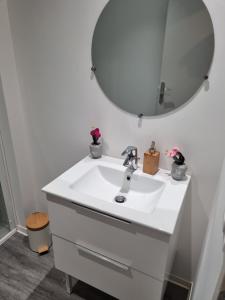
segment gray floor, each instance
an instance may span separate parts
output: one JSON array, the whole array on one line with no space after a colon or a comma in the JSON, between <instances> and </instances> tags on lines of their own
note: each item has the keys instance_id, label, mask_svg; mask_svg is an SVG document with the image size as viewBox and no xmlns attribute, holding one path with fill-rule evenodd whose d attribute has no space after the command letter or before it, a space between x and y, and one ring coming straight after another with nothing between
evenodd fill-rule
<instances>
[{"instance_id":1,"label":"gray floor","mask_svg":"<svg viewBox=\"0 0 225 300\"><path fill-rule=\"evenodd\" d=\"M0 246L0 300L83 300L115 300L115 299L79 281L70 297L65 291L65 281L63 273L55 269L53 263L53 256L51 252L42 256L39 256L28 249L27 238L20 235L16 234L7 241L4 245ZM188 291L174 287L171 283L168 287L165 300L187 300L187 292Z\"/></svg>"}]
</instances>

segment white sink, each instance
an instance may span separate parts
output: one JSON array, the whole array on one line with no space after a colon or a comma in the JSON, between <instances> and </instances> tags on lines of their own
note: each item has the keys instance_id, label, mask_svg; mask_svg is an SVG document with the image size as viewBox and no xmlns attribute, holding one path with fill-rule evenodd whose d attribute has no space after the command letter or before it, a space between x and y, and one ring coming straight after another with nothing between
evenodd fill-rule
<instances>
[{"instance_id":1,"label":"white sink","mask_svg":"<svg viewBox=\"0 0 225 300\"><path fill-rule=\"evenodd\" d=\"M122 193L121 189L126 178L126 169L123 165L123 160L105 156L100 159L95 160L87 157L82 160L48 185L42 189L46 192L48 197L52 195L69 200L71 202L126 220L159 230L167 233L172 234L176 224L183 202L190 180L189 175L185 181L179 182L173 180L169 174L171 172L164 170L160 170L156 175L151 176L142 172L142 165L132 176L129 188L126 193L121 194L127 198L124 203L117 203L114 198Z\"/></svg>"},{"instance_id":2,"label":"white sink","mask_svg":"<svg viewBox=\"0 0 225 300\"><path fill-rule=\"evenodd\" d=\"M126 180L125 171L123 170L119 170L115 168L101 165L97 165L92 168L85 173L82 177L69 186L71 188L82 194L92 196L101 200L113 203L116 205L127 207L145 212L149 212L153 210L166 184L164 182L154 179L150 177L146 177L134 174L131 178L130 187L128 193L121 193L120 191L124 180ZM118 195L123 195L127 200L123 203L116 203L114 198Z\"/></svg>"}]
</instances>

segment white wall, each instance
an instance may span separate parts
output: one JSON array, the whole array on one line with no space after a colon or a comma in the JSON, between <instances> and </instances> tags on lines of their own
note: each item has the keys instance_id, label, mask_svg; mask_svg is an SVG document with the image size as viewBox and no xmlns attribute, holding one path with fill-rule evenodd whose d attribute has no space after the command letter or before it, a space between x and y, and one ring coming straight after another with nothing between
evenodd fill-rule
<instances>
[{"instance_id":1,"label":"white wall","mask_svg":"<svg viewBox=\"0 0 225 300\"><path fill-rule=\"evenodd\" d=\"M34 184L33 169L28 136L27 131L27 126L24 114L23 104L21 98L19 85L17 76L15 60L12 41L7 7L7 3L5 0L1 0L0 3L0 75L2 86L4 99L0 99L6 103L1 103L1 112L0 117L4 113L3 108L5 107L8 115L1 119L0 125L3 132L3 140L6 151L6 157L8 165L8 169L12 188L13 197L15 201L17 213L17 219L16 221L18 225L25 225L25 215L35 207L35 190L37 183ZM10 128L11 136L8 131Z\"/></svg>"},{"instance_id":2,"label":"white wall","mask_svg":"<svg viewBox=\"0 0 225 300\"><path fill-rule=\"evenodd\" d=\"M224 269L225 267L224 252L224 236L223 229L225 220L224 219L225 203L224 199L225 191L225 159L223 165L223 166L217 191L214 201L213 207L209 224L207 232L207 236L204 245L204 250L201 257L201 261L198 272L196 283L193 294L193 300L200 300L198 299L210 300L217 299L216 295L220 294L219 293L219 289L220 279L225 273Z\"/></svg>"},{"instance_id":3,"label":"white wall","mask_svg":"<svg viewBox=\"0 0 225 300\"><path fill-rule=\"evenodd\" d=\"M225 145L224 133L225 125L224 53L225 49L225 5L223 0L209 0L205 1L212 15L216 34L216 45L215 56L210 77L210 90L206 92L203 87L190 103L181 109L166 116L144 119L140 129L137 118L118 109L105 97L95 80L90 80L91 54L91 44L94 27L99 15L108 0L37 0L8 0L8 5L19 80L21 88L23 105L28 124L30 143L35 173L34 192L65 170L88 153L89 133L91 126L99 126L103 132L105 153L118 157L123 149L128 145L137 145L141 156L153 139L157 141L157 146L162 153L161 166L169 168L170 163L164 156L165 150L175 145L179 145L186 156L189 168L193 175L191 191L188 199L186 211L182 226L182 234L180 241L178 260L174 270L176 274L188 279L194 278L202 243L204 236L223 157ZM39 209L46 209L46 202L44 196L39 192L36 204ZM19 143L15 136L15 144Z\"/></svg>"},{"instance_id":4,"label":"white wall","mask_svg":"<svg viewBox=\"0 0 225 300\"><path fill-rule=\"evenodd\" d=\"M13 196L20 193L18 181L18 177L16 173L16 166L11 137L8 121L4 98L2 83L0 77L0 223L10 224L10 229L15 228L15 226L18 222L16 214L16 210L13 205L14 204L13 200ZM11 192L11 188L16 187L15 193ZM8 164L6 166L6 159ZM11 186L8 184L12 182ZM10 180L8 179L10 174Z\"/></svg>"}]
</instances>

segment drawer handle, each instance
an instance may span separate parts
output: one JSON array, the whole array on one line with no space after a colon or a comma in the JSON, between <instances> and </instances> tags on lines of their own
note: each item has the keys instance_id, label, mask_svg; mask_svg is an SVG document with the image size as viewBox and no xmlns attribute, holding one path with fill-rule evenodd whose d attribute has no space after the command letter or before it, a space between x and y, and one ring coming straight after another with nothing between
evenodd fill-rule
<instances>
[{"instance_id":1,"label":"drawer handle","mask_svg":"<svg viewBox=\"0 0 225 300\"><path fill-rule=\"evenodd\" d=\"M98 215L100 215L111 220L117 221L121 223L128 224L130 225L131 223L130 221L124 220L120 218L112 216L112 215L104 213L102 213L96 210L90 209L88 210L90 210L94 213Z\"/></svg>"},{"instance_id":2,"label":"drawer handle","mask_svg":"<svg viewBox=\"0 0 225 300\"><path fill-rule=\"evenodd\" d=\"M105 262L110 263L110 264L115 266L125 271L128 271L129 269L129 267L114 260L100 254L87 248L82 246L78 244L76 244L76 245L78 249L79 250L87 254L97 258Z\"/></svg>"},{"instance_id":3,"label":"drawer handle","mask_svg":"<svg viewBox=\"0 0 225 300\"><path fill-rule=\"evenodd\" d=\"M98 215L102 216L111 220L117 221L122 223L130 225L131 223L131 221L125 220L118 217L116 217L104 212L101 212L95 209L87 207L83 205L75 203L71 201L71 204L77 207L83 208L96 214L97 215Z\"/></svg>"}]
</instances>

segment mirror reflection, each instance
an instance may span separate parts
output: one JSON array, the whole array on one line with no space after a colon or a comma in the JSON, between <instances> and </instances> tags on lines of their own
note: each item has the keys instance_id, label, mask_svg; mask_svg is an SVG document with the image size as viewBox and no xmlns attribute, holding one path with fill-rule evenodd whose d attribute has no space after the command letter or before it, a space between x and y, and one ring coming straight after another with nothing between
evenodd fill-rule
<instances>
[{"instance_id":1,"label":"mirror reflection","mask_svg":"<svg viewBox=\"0 0 225 300\"><path fill-rule=\"evenodd\" d=\"M204 81L209 72L214 52L214 32L212 22L208 11L202 0L111 0L106 5L98 20L94 33L92 45L92 60L97 80L105 95L116 105L127 112L138 115L153 116L167 113L181 106L192 98Z\"/></svg>"}]
</instances>

